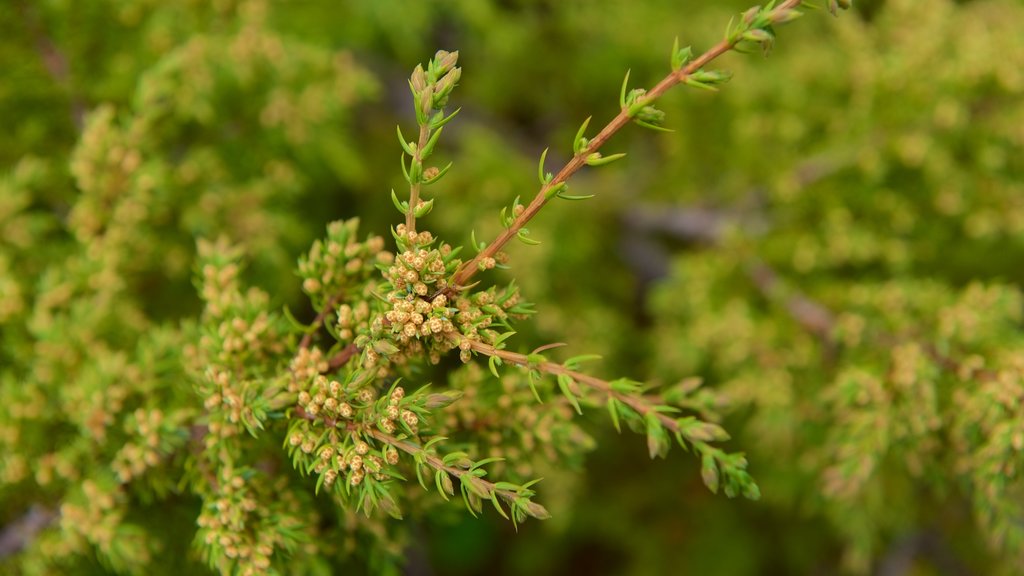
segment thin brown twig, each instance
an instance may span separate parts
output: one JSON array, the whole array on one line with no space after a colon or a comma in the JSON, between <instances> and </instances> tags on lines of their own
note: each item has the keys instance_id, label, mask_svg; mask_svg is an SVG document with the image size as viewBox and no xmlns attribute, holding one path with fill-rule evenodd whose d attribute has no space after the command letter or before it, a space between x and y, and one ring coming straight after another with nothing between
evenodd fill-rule
<instances>
[{"instance_id":1,"label":"thin brown twig","mask_svg":"<svg viewBox=\"0 0 1024 576\"><path fill-rule=\"evenodd\" d=\"M423 460L432 468L446 473L457 478L461 482L472 482L489 494L493 492L508 502L513 503L522 496L515 491L499 489L492 483L472 474L469 469L446 465L441 458L423 450L423 448L411 442L399 439L374 428L367 428L362 431L379 441L388 444L413 456L422 455ZM468 480L464 479L468 476Z\"/></svg>"},{"instance_id":2,"label":"thin brown twig","mask_svg":"<svg viewBox=\"0 0 1024 576\"><path fill-rule=\"evenodd\" d=\"M353 343L350 343L331 358L328 363L328 372L334 372L342 367L352 358L360 353L361 349Z\"/></svg>"},{"instance_id":3,"label":"thin brown twig","mask_svg":"<svg viewBox=\"0 0 1024 576\"><path fill-rule=\"evenodd\" d=\"M797 321L805 330L823 341L829 341L833 339L833 332L835 324L835 317L826 307L798 292L794 292L784 298L783 305L793 319ZM776 272L763 262L755 261L748 266L748 274L759 291L770 299L778 300L781 287L781 283Z\"/></svg>"},{"instance_id":4,"label":"thin brown twig","mask_svg":"<svg viewBox=\"0 0 1024 576\"><path fill-rule=\"evenodd\" d=\"M55 522L60 516L59 511L34 503L24 515L4 526L0 533L0 559L14 554L26 547L33 541L38 533Z\"/></svg>"},{"instance_id":5,"label":"thin brown twig","mask_svg":"<svg viewBox=\"0 0 1024 576\"><path fill-rule=\"evenodd\" d=\"M625 394L614 389L611 383L596 377L569 369L560 364L546 361L540 362L531 362L527 355L499 349L479 341L470 341L471 349L487 356L495 356L508 363L527 368L535 368L546 373L556 375L564 374L581 384L585 385L615 399L631 408L643 417L651 413L655 414L660 423L673 432L680 432L680 427L677 421L671 417L654 409L657 403L652 403L648 397Z\"/></svg>"},{"instance_id":6,"label":"thin brown twig","mask_svg":"<svg viewBox=\"0 0 1024 576\"><path fill-rule=\"evenodd\" d=\"M798 291L790 290L788 297L784 299L783 305L795 321L808 332L826 343L835 343L835 315L825 306ZM890 348L907 343L917 343L926 355L942 369L950 373L958 375L964 371L964 365L956 359L939 351L933 343L921 342L912 337L904 337L888 332L880 332L873 337L873 343L879 347ZM773 269L762 262L756 262L749 266L749 274L758 290L770 300L779 300L781 281ZM977 369L971 371L980 381L991 381L997 377L997 373L991 370Z\"/></svg>"},{"instance_id":7,"label":"thin brown twig","mask_svg":"<svg viewBox=\"0 0 1024 576\"><path fill-rule=\"evenodd\" d=\"M34 6L27 2L20 2L18 6L24 20L26 28L34 40L37 52L47 72L57 85L67 91L70 100L72 121L77 129L81 130L84 124L84 118L86 111L85 103L73 92L71 75L67 59L45 32L40 22Z\"/></svg>"},{"instance_id":8,"label":"thin brown twig","mask_svg":"<svg viewBox=\"0 0 1024 576\"><path fill-rule=\"evenodd\" d=\"M319 329L322 323L331 312L336 303L343 298L343 293L339 292L328 299L321 310L314 319L313 323L316 327L305 334L299 344L300 349L306 349L311 345L313 336Z\"/></svg>"},{"instance_id":9,"label":"thin brown twig","mask_svg":"<svg viewBox=\"0 0 1024 576\"><path fill-rule=\"evenodd\" d=\"M471 260L462 264L456 272L452 281L455 291L464 285L479 271L481 262L486 258L492 258L535 216L549 200L548 191L564 183L586 164L586 158L601 148L611 137L632 120L628 108L623 108L588 144L585 148L571 158L568 162L549 182L545 184L530 203L501 234L482 250ZM739 42L740 38L726 38L679 69L671 72L643 96L643 102L652 102L676 85L685 81L692 75L717 58L733 49ZM787 0L775 8L773 12L790 10L800 5L802 0Z\"/></svg>"}]
</instances>

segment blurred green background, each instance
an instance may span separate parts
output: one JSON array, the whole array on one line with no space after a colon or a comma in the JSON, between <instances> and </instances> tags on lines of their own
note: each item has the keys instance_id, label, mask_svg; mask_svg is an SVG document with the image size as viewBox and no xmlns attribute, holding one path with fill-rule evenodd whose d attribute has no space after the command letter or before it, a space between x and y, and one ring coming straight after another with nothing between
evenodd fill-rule
<instances>
[{"instance_id":1,"label":"blurred green background","mask_svg":"<svg viewBox=\"0 0 1024 576\"><path fill-rule=\"evenodd\" d=\"M584 203L552 203L530 228L541 247L512 246L510 271L542 313L519 335L525 347L567 341L573 353L602 354L601 374L669 384L697 374L732 408L726 423L762 485L762 502L731 501L708 493L689 454L651 462L640 435L617 436L600 413L583 416L598 444L577 475L542 484L541 499L555 517L514 531L498 517L414 518L408 574L832 574L842 570L888 574L977 574L1021 568L1016 510L994 512L969 456L980 447L957 442L956 391L973 385L940 374L872 412L836 401L835 385L853 368L885 376L893 346L829 340L858 321L961 357L1002 358L1020 348L1019 307L990 305L967 290L973 283L1016 291L1024 274L1024 8L1013 0L873 0L834 20L820 9L781 29L773 54L727 55L719 65L736 73L719 94L677 88L660 101L671 135L628 126L605 149L628 153L627 160L574 177L573 191L597 196ZM0 322L16 323L28 312L43 269L101 223L104 206L121 188L104 179L121 170L148 181L148 219L140 226L129 282L150 318L174 322L200 311L189 280L196 237L225 233L251 250L251 280L298 314L309 314L292 271L295 261L331 220L360 216L364 229L384 233L396 220L388 191L403 189L393 126L414 126L406 76L438 49L459 50L463 76L452 103L464 109L446 131L438 156L454 162L425 226L454 244L496 235L500 208L536 192L535 161L549 145L548 170L569 159L573 133L588 115L599 126L617 113L617 91L627 68L633 85L651 86L667 72L673 38L699 52L719 39L729 19L749 5L738 1L501 0L395 1L8 0L0 4L0 114L6 134L0 142L0 219L19 210L32 219L4 229L0 292ZM947 335L940 318L963 307L994 316L972 334ZM133 142L141 152L135 161L80 136L89 125ZM790 304L806 296L831 311L825 339ZM866 479L843 468L844 457L871 456ZM890 430L883 441L864 437L861 415L879 415L867 428ZM905 432L900 426L929 409L937 420ZM828 489L830 469L854 486ZM759 265L776 274L776 285L748 271ZM17 348L5 347L0 362L14 362Z\"/></svg>"}]
</instances>

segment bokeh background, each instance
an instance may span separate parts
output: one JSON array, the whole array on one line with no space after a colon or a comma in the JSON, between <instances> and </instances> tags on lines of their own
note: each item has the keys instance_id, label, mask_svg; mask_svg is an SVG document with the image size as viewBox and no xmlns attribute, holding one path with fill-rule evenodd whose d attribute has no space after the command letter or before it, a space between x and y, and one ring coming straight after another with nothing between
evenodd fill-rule
<instances>
[{"instance_id":1,"label":"bokeh background","mask_svg":"<svg viewBox=\"0 0 1024 576\"><path fill-rule=\"evenodd\" d=\"M510 271L542 313L519 336L525 347L567 341L574 353L600 353L602 376L630 376L666 386L699 375L726 411L733 447L745 451L764 494L761 502L732 501L704 489L695 460L678 450L667 460L649 461L642 436L617 434L597 410L583 417L599 448L542 484L541 499L555 517L514 530L495 515L415 518L407 574L834 574L843 570L890 575L1020 573L1022 516L1014 431L1024 426L1019 403L1021 284L1024 271L1024 6L1013 0L870 0L835 19L820 9L781 29L772 54L726 55L719 64L736 75L718 94L677 87L661 101L671 135L628 126L606 148L629 156L605 169L583 171L570 183L575 193L597 195L587 202L550 204L530 228L539 247L512 246ZM101 222L96 216L129 186L147 188L147 212L128 281L150 319L169 322L197 314L201 305L190 283L196 238L225 233L254 255L249 274L279 305L309 315L293 271L295 261L331 220L360 216L364 230L386 231L395 218L388 191L403 189L393 126L415 126L405 78L438 49L459 50L463 76L452 102L463 111L447 129L438 154L455 165L439 186L427 227L454 244L497 234L500 208L536 192L536 160L547 146L549 170L568 159L575 130L591 114L594 126L614 117L622 76L649 87L667 72L673 38L700 51L718 41L729 19L749 5L732 0L593 0L309 1L7 0L0 4L0 173L0 330L5 339L0 364L22 362L18 327L47 286L44 270ZM103 141L119 131L139 143L137 157ZM4 522L17 518L19 495L2 487Z\"/></svg>"}]
</instances>

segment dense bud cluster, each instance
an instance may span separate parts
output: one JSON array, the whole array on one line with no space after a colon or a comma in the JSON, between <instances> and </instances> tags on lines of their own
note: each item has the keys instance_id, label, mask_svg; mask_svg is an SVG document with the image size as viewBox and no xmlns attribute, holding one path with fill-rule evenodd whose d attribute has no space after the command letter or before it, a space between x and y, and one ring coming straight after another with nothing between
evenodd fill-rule
<instances>
[{"instance_id":1,"label":"dense bud cluster","mask_svg":"<svg viewBox=\"0 0 1024 576\"><path fill-rule=\"evenodd\" d=\"M316 240L307 255L299 260L299 276L303 278L302 287L305 292L316 298L322 298L324 294L331 296L340 294L345 298L355 301L362 297L368 280L376 275L377 265L389 263L393 258L392 254L384 250L383 237L371 235L364 241L358 241L359 218L354 218L349 220L332 222L327 228L327 237L323 240Z\"/></svg>"},{"instance_id":2,"label":"dense bud cluster","mask_svg":"<svg viewBox=\"0 0 1024 576\"><path fill-rule=\"evenodd\" d=\"M138 408L125 422L125 430L134 440L126 442L116 455L112 467L120 482L127 483L160 464L163 459L185 440L176 432L187 414L180 412L166 417L161 409L147 409Z\"/></svg>"},{"instance_id":3,"label":"dense bud cluster","mask_svg":"<svg viewBox=\"0 0 1024 576\"><path fill-rule=\"evenodd\" d=\"M302 418L294 422L287 437L287 445L296 462L304 462L301 467L306 473L318 476L320 484L329 489L342 479L348 487L359 487L368 479L378 483L390 479L394 467L399 461L397 449L386 444L382 446L373 440L373 431L378 430L391 435L400 430L413 434L417 433L428 397L421 394L407 395L403 387L396 386L380 399L371 387L347 384L318 375L309 390L298 393L298 410Z\"/></svg>"}]
</instances>

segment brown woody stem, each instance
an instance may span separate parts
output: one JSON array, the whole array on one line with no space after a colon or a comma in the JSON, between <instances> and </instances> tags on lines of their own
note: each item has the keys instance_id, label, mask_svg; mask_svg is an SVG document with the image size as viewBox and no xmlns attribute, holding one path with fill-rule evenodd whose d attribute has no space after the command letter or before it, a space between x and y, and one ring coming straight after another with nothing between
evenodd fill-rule
<instances>
[{"instance_id":1,"label":"brown woody stem","mask_svg":"<svg viewBox=\"0 0 1024 576\"><path fill-rule=\"evenodd\" d=\"M648 397L628 395L615 390L609 382L583 373L572 370L560 364L549 362L531 362L527 355L499 349L487 344L477 341L471 341L471 346L474 351L485 355L498 357L504 362L527 368L534 368L546 373L556 375L563 374L568 376L576 382L580 383L611 397L628 406L645 418L650 413L654 413L661 424L673 432L679 432L680 428L678 422L670 416L655 410L655 403L650 402Z\"/></svg>"},{"instance_id":2,"label":"brown woody stem","mask_svg":"<svg viewBox=\"0 0 1024 576\"><path fill-rule=\"evenodd\" d=\"M436 470L445 472L463 482L463 477L467 475L474 476L472 482L489 493L494 493L511 504L522 496L515 491L498 489L494 484L471 474L470 470L447 465L438 456L425 452L422 447L409 441L401 440L374 428L367 428L364 432L379 441L390 445L411 455L416 456L421 454L427 465Z\"/></svg>"},{"instance_id":3,"label":"brown woody stem","mask_svg":"<svg viewBox=\"0 0 1024 576\"><path fill-rule=\"evenodd\" d=\"M585 148L575 155L549 182L545 184L526 208L501 234L482 250L473 259L462 264L454 275L452 282L455 289L464 286L479 270L479 265L485 258L494 257L541 209L549 200L548 193L551 189L567 181L581 168L586 164L586 157L599 150L611 137L632 120L628 108L623 108L588 144ZM681 68L670 73L643 96L643 101L650 103L723 54L730 51L740 42L740 38L729 38L723 40ZM801 0L786 0L772 11L776 13L793 9L802 4Z\"/></svg>"}]
</instances>

